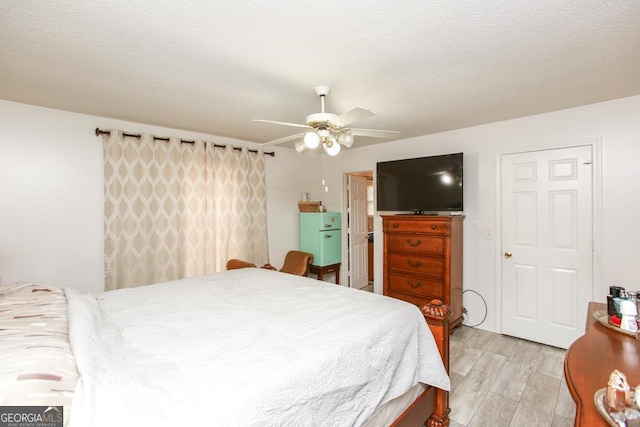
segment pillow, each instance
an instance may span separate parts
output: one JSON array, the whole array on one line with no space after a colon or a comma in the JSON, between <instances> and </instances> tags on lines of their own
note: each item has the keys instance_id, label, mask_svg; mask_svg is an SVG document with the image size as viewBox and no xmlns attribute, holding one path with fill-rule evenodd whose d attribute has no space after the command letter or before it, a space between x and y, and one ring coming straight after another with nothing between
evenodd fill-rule
<instances>
[{"instance_id":1,"label":"pillow","mask_svg":"<svg viewBox=\"0 0 640 427\"><path fill-rule=\"evenodd\" d=\"M36 284L0 285L0 406L63 406L64 422L67 423L78 375L68 337L67 314L67 302L62 289Z\"/></svg>"}]
</instances>

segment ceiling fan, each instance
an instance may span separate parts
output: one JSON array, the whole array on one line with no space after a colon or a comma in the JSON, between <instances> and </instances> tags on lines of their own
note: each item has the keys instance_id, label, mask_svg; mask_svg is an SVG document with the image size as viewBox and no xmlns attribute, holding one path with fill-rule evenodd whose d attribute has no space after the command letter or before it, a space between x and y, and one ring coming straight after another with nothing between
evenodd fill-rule
<instances>
[{"instance_id":1,"label":"ceiling fan","mask_svg":"<svg viewBox=\"0 0 640 427\"><path fill-rule=\"evenodd\" d=\"M263 143L262 146L274 145L298 139L295 145L296 151L301 154L307 149L314 149L322 145L326 153L333 156L338 154L343 146L350 149L354 141L354 136L362 136L382 138L389 138L402 132L397 131L355 128L348 128L349 124L374 116L374 112L369 109L358 107L352 109L340 115L325 112L325 98L331 89L327 86L319 86L315 88L315 93L321 98L321 112L309 114L306 118L306 124L300 124L270 120L256 119L254 121L269 123L306 129L306 132L299 133Z\"/></svg>"}]
</instances>

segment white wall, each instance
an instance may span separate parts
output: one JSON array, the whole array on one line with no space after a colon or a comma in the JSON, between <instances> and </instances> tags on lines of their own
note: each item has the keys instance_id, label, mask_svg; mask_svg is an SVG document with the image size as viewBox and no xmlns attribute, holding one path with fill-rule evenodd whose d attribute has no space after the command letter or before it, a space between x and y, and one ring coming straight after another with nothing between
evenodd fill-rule
<instances>
[{"instance_id":1,"label":"white wall","mask_svg":"<svg viewBox=\"0 0 640 427\"><path fill-rule=\"evenodd\" d=\"M103 161L101 140L93 134L96 126L104 129L117 128L133 133L144 132L160 136L174 136L186 138L201 138L223 144L230 143L237 146L257 146L251 143L213 136L43 108L4 101L0 101L0 283L23 282L31 281L73 287L86 292L101 292L104 286L103 263ZM297 205L301 192L310 190L321 176L321 163L312 156L300 156L294 151L275 147L276 156L266 158L267 180L267 198L270 263L280 267L287 251L298 248Z\"/></svg>"},{"instance_id":2,"label":"white wall","mask_svg":"<svg viewBox=\"0 0 640 427\"><path fill-rule=\"evenodd\" d=\"M640 259L640 226L636 225L636 213L640 211L640 168L636 165L640 157L640 96L636 96L582 107L404 140L343 151L330 165L331 175L340 175L349 171L374 170L377 161L459 152L465 152L465 213L464 288L477 291L486 299L488 306L487 319L481 327L490 330L499 331L499 264L501 253L497 206L499 177L497 167L500 155L504 153L571 144L576 142L601 139L602 216L598 225L602 227L602 237L596 244L602 255L596 253L596 261L602 273L594 278L601 291L592 296L594 300L603 301L609 286L614 284L640 290L637 265ZM466 293L464 303L470 313L469 324L480 322L485 311L480 299L471 293ZM375 264L375 290L380 291L382 287L381 279L382 245L376 245ZM335 187L329 194L327 199L330 204L340 204L343 196L341 189ZM375 240L381 242L381 223L378 217L375 224ZM486 240L484 230L495 230L495 240Z\"/></svg>"},{"instance_id":3,"label":"white wall","mask_svg":"<svg viewBox=\"0 0 640 427\"><path fill-rule=\"evenodd\" d=\"M602 140L602 238L597 244L601 251L601 277L594 278L601 284L602 292L593 298L602 301L609 285L615 284L638 290L636 265L640 259L640 228L635 223L635 213L640 211L640 169L635 165L640 156L640 95L583 107L366 147L343 150L339 156L329 159L329 193L321 189L322 157L307 154L300 156L292 150L275 147L276 157L267 159L267 177L270 262L280 267L287 251L298 246L297 205L301 192L310 192L313 200L322 200L329 210L340 210L343 196L341 184L342 173L374 169L376 161L464 151L465 155L465 288L480 292L489 304L488 315L482 328L499 331L497 287L499 283L500 237L497 219L497 161L501 153L559 145L597 138ZM0 101L0 282L36 281L74 287L87 292L98 292L103 288L103 166L100 140L92 134L94 128L119 128L129 131L186 137L200 137L222 143L253 144L219 137ZM473 322L484 313L477 300L465 302ZM381 245L376 245L376 289L381 289ZM496 230L496 240L485 240L485 229ZM381 242L380 221L376 225L376 241Z\"/></svg>"}]
</instances>

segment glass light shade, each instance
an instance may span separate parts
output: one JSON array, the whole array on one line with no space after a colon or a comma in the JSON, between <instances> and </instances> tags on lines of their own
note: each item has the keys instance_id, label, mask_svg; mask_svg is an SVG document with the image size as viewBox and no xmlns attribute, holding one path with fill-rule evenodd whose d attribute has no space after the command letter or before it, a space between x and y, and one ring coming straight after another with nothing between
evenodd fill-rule
<instances>
[{"instance_id":1,"label":"glass light shade","mask_svg":"<svg viewBox=\"0 0 640 427\"><path fill-rule=\"evenodd\" d=\"M297 141L295 144L295 149L299 154L303 154L307 147L304 141Z\"/></svg>"},{"instance_id":2,"label":"glass light shade","mask_svg":"<svg viewBox=\"0 0 640 427\"><path fill-rule=\"evenodd\" d=\"M317 132L320 137L324 139L325 138L329 138L331 135L331 131L327 129L319 129Z\"/></svg>"},{"instance_id":3,"label":"glass light shade","mask_svg":"<svg viewBox=\"0 0 640 427\"><path fill-rule=\"evenodd\" d=\"M312 132L307 132L304 137L304 144L307 148L312 149L314 149L318 147L320 143L320 139L319 135L315 132L311 131Z\"/></svg>"},{"instance_id":4,"label":"glass light shade","mask_svg":"<svg viewBox=\"0 0 640 427\"><path fill-rule=\"evenodd\" d=\"M344 131L338 135L338 142L348 148L349 148L353 145L354 139L354 138L353 134L349 131Z\"/></svg>"},{"instance_id":5,"label":"glass light shade","mask_svg":"<svg viewBox=\"0 0 640 427\"><path fill-rule=\"evenodd\" d=\"M340 152L341 148L340 144L335 141L334 139L330 139L330 140L326 142L324 147L325 147L326 152L331 156L335 156L336 155Z\"/></svg>"}]
</instances>

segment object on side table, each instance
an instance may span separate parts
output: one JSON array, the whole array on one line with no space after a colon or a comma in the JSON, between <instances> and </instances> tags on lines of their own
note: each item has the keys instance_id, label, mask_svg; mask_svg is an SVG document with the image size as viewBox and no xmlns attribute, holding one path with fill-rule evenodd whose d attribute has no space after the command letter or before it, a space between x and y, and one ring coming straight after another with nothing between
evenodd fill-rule
<instances>
[{"instance_id":1,"label":"object on side table","mask_svg":"<svg viewBox=\"0 0 640 427\"><path fill-rule=\"evenodd\" d=\"M594 396L594 403L598 411L609 425L615 427L623 426L626 427L640 427L640 412L634 398L635 391L631 389L626 379L626 375L616 369L611 374L606 388L599 389Z\"/></svg>"},{"instance_id":2,"label":"object on side table","mask_svg":"<svg viewBox=\"0 0 640 427\"><path fill-rule=\"evenodd\" d=\"M629 300L623 300L620 304L620 311L622 315L621 322L621 328L627 331L634 333L638 331L638 327L636 319L637 313L638 315L635 301Z\"/></svg>"},{"instance_id":3,"label":"object on side table","mask_svg":"<svg viewBox=\"0 0 640 427\"><path fill-rule=\"evenodd\" d=\"M616 369L610 375L606 391L605 400L608 408L615 411L620 411L625 409L630 403L630 388L625 375Z\"/></svg>"},{"instance_id":4,"label":"object on side table","mask_svg":"<svg viewBox=\"0 0 640 427\"><path fill-rule=\"evenodd\" d=\"M608 316L607 310L595 310L593 313L593 317L602 325L612 330L634 337L636 337L636 333L625 330L620 327L621 320L616 316Z\"/></svg>"}]
</instances>

